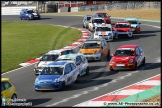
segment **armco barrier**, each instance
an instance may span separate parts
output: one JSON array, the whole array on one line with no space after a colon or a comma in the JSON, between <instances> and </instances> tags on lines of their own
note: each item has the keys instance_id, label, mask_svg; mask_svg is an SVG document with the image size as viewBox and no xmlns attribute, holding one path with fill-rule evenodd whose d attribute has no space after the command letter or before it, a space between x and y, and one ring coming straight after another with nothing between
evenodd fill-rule
<instances>
[{"instance_id":1,"label":"armco barrier","mask_svg":"<svg viewBox=\"0 0 162 108\"><path fill-rule=\"evenodd\" d=\"M82 38L71 44L67 46L60 49L59 50L71 49L75 49L77 47L81 46L87 39L91 38L91 33L88 31L84 29L81 29L75 28L81 31L82 33ZM41 57L37 58L36 58L32 60L27 61L24 63L19 64L19 65L24 67L27 66L31 65L38 62ZM76 27L72 27L64 26L63 27L70 28L74 28ZM60 25L54 25L57 26L62 26Z\"/></svg>"},{"instance_id":2,"label":"armco barrier","mask_svg":"<svg viewBox=\"0 0 162 108\"><path fill-rule=\"evenodd\" d=\"M1 15L19 15L19 14L21 10L21 9L26 8L36 9L36 6L28 6L24 7L1 7Z\"/></svg>"}]
</instances>

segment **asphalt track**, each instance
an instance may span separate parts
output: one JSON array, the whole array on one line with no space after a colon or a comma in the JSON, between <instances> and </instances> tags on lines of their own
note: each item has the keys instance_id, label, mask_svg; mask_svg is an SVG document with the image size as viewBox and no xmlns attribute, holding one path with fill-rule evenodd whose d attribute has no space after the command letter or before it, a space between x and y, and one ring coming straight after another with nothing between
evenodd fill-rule
<instances>
[{"instance_id":1,"label":"asphalt track","mask_svg":"<svg viewBox=\"0 0 162 108\"><path fill-rule=\"evenodd\" d=\"M28 102L32 102L33 107L34 106L73 106L80 103L91 99L96 97L121 88L142 80L158 74L160 74L161 66L161 56L160 52L161 52L160 44L161 28L160 23L156 23L141 21L142 25L141 26L142 31L141 34L134 34L134 38L124 38L118 39L113 42L109 42L110 47L111 49L111 53L115 53L114 52L118 46L126 44L140 44L143 48L145 53L146 59L146 63L145 67L140 67L135 71L120 71L110 72L107 67L108 62L104 61L100 62L89 62L90 69L90 73L88 76L84 76L80 78L80 83L69 85L65 91L41 92L35 92L34 87L34 82L36 77L33 71L34 65L22 68L6 74L2 75L2 77L9 77L16 87L18 95L18 98L26 98ZM65 16L67 17L59 16L42 16L42 20L35 20L30 22L36 22L50 24L69 26L75 27L82 28L82 21L83 17L77 16ZM26 22L26 20L21 21L18 16L12 16L6 15L8 16L1 16L2 20L9 21L17 21ZM118 19L112 19L113 24ZM153 26L147 26L151 24Z\"/></svg>"}]
</instances>

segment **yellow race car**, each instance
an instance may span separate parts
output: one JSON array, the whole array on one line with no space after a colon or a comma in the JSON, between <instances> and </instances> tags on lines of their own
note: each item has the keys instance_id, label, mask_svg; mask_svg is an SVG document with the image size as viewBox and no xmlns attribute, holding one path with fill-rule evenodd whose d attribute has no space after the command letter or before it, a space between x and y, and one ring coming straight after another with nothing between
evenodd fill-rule
<instances>
[{"instance_id":1,"label":"yellow race car","mask_svg":"<svg viewBox=\"0 0 162 108\"><path fill-rule=\"evenodd\" d=\"M12 82L11 82L9 78L1 78L1 99L2 105L9 102L9 99L16 99L17 98L17 94L16 89Z\"/></svg>"}]
</instances>

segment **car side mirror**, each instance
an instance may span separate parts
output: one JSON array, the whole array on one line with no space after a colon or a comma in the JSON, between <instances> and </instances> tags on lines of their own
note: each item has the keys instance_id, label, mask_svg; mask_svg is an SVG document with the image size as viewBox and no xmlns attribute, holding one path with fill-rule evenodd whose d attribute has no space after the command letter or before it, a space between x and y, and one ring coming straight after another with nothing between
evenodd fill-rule
<instances>
[{"instance_id":1,"label":"car side mirror","mask_svg":"<svg viewBox=\"0 0 162 108\"><path fill-rule=\"evenodd\" d=\"M112 58L114 55L115 54L111 54Z\"/></svg>"}]
</instances>

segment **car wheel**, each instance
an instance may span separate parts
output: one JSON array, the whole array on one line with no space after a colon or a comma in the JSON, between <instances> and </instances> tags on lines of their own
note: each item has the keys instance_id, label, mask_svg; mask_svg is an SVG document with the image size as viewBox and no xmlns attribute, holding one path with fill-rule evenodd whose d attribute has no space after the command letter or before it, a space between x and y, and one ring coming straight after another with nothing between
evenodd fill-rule
<instances>
[{"instance_id":1,"label":"car wheel","mask_svg":"<svg viewBox=\"0 0 162 108\"><path fill-rule=\"evenodd\" d=\"M107 60L110 60L110 51L109 49L107 56Z\"/></svg>"},{"instance_id":2,"label":"car wheel","mask_svg":"<svg viewBox=\"0 0 162 108\"><path fill-rule=\"evenodd\" d=\"M134 70L138 69L137 68L137 61L135 64Z\"/></svg>"},{"instance_id":3,"label":"car wheel","mask_svg":"<svg viewBox=\"0 0 162 108\"><path fill-rule=\"evenodd\" d=\"M142 62L142 65L145 65L145 61L146 63L145 58L145 56Z\"/></svg>"},{"instance_id":4,"label":"car wheel","mask_svg":"<svg viewBox=\"0 0 162 108\"><path fill-rule=\"evenodd\" d=\"M114 71L114 70L111 66L109 69L110 71Z\"/></svg>"},{"instance_id":5,"label":"car wheel","mask_svg":"<svg viewBox=\"0 0 162 108\"><path fill-rule=\"evenodd\" d=\"M89 73L89 67L87 67L86 70L86 75L90 74Z\"/></svg>"},{"instance_id":6,"label":"car wheel","mask_svg":"<svg viewBox=\"0 0 162 108\"><path fill-rule=\"evenodd\" d=\"M27 18L28 22L30 19L28 16Z\"/></svg>"},{"instance_id":7,"label":"car wheel","mask_svg":"<svg viewBox=\"0 0 162 108\"><path fill-rule=\"evenodd\" d=\"M65 82L62 82L62 88L60 89L65 90L66 87Z\"/></svg>"},{"instance_id":8,"label":"car wheel","mask_svg":"<svg viewBox=\"0 0 162 108\"><path fill-rule=\"evenodd\" d=\"M85 28L84 24L83 23L83 28Z\"/></svg>"},{"instance_id":9,"label":"car wheel","mask_svg":"<svg viewBox=\"0 0 162 108\"><path fill-rule=\"evenodd\" d=\"M14 93L11 99L14 99L12 100L17 99L17 95L15 94Z\"/></svg>"},{"instance_id":10,"label":"car wheel","mask_svg":"<svg viewBox=\"0 0 162 108\"><path fill-rule=\"evenodd\" d=\"M21 16L20 19L22 20Z\"/></svg>"},{"instance_id":11,"label":"car wheel","mask_svg":"<svg viewBox=\"0 0 162 108\"><path fill-rule=\"evenodd\" d=\"M79 74L78 74L76 79L75 82L76 83L78 83L79 82L78 77L79 79Z\"/></svg>"}]
</instances>

